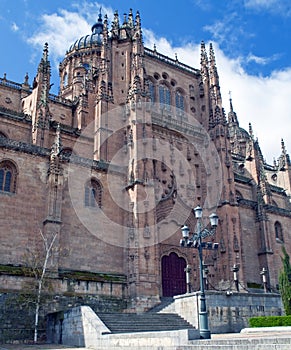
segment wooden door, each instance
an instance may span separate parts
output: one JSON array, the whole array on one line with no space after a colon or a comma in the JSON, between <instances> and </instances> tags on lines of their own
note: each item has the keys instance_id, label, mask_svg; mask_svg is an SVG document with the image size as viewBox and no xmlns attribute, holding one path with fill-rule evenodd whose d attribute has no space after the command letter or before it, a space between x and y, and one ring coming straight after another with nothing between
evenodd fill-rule
<instances>
[{"instance_id":1,"label":"wooden door","mask_svg":"<svg viewBox=\"0 0 291 350\"><path fill-rule=\"evenodd\" d=\"M176 253L172 252L170 255L162 257L162 292L164 297L168 297L172 296L186 293L186 274L184 270L186 266L186 262L184 258L179 257Z\"/></svg>"}]
</instances>

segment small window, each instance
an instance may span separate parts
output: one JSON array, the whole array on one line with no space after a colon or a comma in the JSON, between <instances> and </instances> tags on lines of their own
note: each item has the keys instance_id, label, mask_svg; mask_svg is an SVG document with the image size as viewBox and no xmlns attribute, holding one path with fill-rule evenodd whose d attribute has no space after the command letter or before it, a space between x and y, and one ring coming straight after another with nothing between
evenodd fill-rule
<instances>
[{"instance_id":1,"label":"small window","mask_svg":"<svg viewBox=\"0 0 291 350\"><path fill-rule=\"evenodd\" d=\"M86 184L85 187L85 196L84 203L86 207L90 207L92 208L97 207L101 207L102 203L102 189L101 185L98 181L94 180L92 180Z\"/></svg>"},{"instance_id":2,"label":"small window","mask_svg":"<svg viewBox=\"0 0 291 350\"><path fill-rule=\"evenodd\" d=\"M8 161L2 161L0 164L0 191L5 192L15 193L16 191L16 174L17 176L16 168L12 162Z\"/></svg>"},{"instance_id":3,"label":"small window","mask_svg":"<svg viewBox=\"0 0 291 350\"><path fill-rule=\"evenodd\" d=\"M282 243L284 242L282 226L277 220L274 225L275 230L276 240L278 243Z\"/></svg>"}]
</instances>

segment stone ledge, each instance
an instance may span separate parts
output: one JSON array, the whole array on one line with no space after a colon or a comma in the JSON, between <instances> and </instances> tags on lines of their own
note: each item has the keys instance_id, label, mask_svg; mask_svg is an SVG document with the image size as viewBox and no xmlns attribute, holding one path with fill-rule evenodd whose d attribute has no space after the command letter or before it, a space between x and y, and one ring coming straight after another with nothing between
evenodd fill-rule
<instances>
[{"instance_id":1,"label":"stone ledge","mask_svg":"<svg viewBox=\"0 0 291 350\"><path fill-rule=\"evenodd\" d=\"M270 332L277 333L281 333L286 332L291 334L291 326L276 326L274 327L262 327L250 328L246 328L242 329L240 333L265 333L267 332L272 333Z\"/></svg>"}]
</instances>

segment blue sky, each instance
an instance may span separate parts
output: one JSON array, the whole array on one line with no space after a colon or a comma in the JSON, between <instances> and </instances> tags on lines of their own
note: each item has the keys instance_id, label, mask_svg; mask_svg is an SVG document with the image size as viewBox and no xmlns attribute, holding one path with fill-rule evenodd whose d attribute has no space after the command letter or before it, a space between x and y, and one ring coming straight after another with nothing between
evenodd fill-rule
<instances>
[{"instance_id":1,"label":"blue sky","mask_svg":"<svg viewBox=\"0 0 291 350\"><path fill-rule=\"evenodd\" d=\"M53 69L52 75L53 93L57 93L59 84L58 79L58 66L70 44L83 35L90 33L90 28L97 18L100 6L111 20L114 10L118 10L121 21L130 8L140 12L145 45L151 49L155 43L159 52L174 58L176 52L180 61L198 68L200 59L199 46L201 41L212 42L215 49L225 111L229 110L228 92L231 91L234 108L237 113L241 126L248 130L248 122L252 123L255 136L258 137L263 153L269 164L280 155L280 140L284 139L287 149L291 154L291 47L290 43L291 27L291 0L181 0L177 2L162 0L112 0L96 1L86 0L82 1L66 0L59 1L47 0L0 0L0 25L2 48L0 58L0 76L6 73L8 79L18 82L22 82L27 71L31 82L36 73L44 43L48 41L50 58Z\"/></svg>"}]
</instances>

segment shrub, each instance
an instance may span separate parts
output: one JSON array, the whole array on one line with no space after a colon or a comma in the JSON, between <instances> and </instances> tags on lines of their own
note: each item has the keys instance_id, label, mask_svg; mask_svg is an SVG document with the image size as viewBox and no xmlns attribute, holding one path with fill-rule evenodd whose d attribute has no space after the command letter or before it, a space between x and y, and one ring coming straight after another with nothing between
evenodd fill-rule
<instances>
[{"instance_id":1,"label":"shrub","mask_svg":"<svg viewBox=\"0 0 291 350\"><path fill-rule=\"evenodd\" d=\"M259 317L253 317L249 319L249 325L254 328L257 327L266 327L285 326L291 326L291 316L263 316Z\"/></svg>"}]
</instances>

